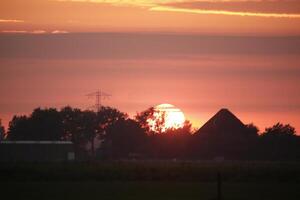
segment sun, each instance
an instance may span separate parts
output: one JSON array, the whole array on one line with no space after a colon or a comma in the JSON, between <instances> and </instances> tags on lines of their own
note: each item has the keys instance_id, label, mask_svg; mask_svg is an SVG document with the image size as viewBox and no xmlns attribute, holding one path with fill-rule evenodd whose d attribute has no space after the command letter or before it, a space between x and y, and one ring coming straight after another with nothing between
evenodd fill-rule
<instances>
[{"instance_id":1,"label":"sun","mask_svg":"<svg viewBox=\"0 0 300 200\"><path fill-rule=\"evenodd\" d=\"M163 103L165 104L160 104L154 107L154 115L153 113L154 119L150 119L148 122L150 126L153 131L157 130L157 122L163 120L164 122L162 127L161 128L161 132L165 132L168 129L176 129L181 128L184 126L185 118L184 113L178 108L171 104L169 104Z\"/></svg>"}]
</instances>

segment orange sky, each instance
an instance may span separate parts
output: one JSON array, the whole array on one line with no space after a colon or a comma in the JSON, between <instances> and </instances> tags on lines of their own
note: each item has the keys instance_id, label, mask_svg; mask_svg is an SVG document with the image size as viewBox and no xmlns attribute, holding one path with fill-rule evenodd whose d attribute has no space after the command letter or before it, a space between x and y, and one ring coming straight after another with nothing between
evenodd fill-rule
<instances>
[{"instance_id":1,"label":"orange sky","mask_svg":"<svg viewBox=\"0 0 300 200\"><path fill-rule=\"evenodd\" d=\"M193 123L194 127L199 127L223 106L233 111L245 123L253 122L262 129L279 121L292 124L300 130L300 97L299 90L300 60L300 3L295 0L228 0L224 1L212 0L189 1L183 0L155 0L145 1L117 0L96 0L92 1L78 0L26 0L1 0L0 5L0 68L0 117L6 125L13 114L26 114L38 106L49 106L60 107L66 105L78 106L83 109L94 103L84 95L100 88L113 95L106 105L112 105L131 115L157 104L170 103L180 108Z\"/></svg>"},{"instance_id":2,"label":"orange sky","mask_svg":"<svg viewBox=\"0 0 300 200\"><path fill-rule=\"evenodd\" d=\"M72 32L122 31L155 31L178 32L189 32L219 34L238 34L298 35L300 32L300 4L298 0L222 0L202 0L198 1L192 0L96 0L89 1L85 0L2 0L0 4L0 31L35 31L39 30L52 32L56 30Z\"/></svg>"}]
</instances>

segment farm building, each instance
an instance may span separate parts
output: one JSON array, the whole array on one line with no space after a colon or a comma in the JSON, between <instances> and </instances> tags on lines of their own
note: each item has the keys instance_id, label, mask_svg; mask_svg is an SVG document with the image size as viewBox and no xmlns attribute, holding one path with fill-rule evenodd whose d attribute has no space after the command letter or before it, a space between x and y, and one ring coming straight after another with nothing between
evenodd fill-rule
<instances>
[{"instance_id":1,"label":"farm building","mask_svg":"<svg viewBox=\"0 0 300 200\"><path fill-rule=\"evenodd\" d=\"M251 145L255 139L256 135L248 130L246 125L231 112L227 109L224 108L219 111L202 126L199 130L195 132L195 140L194 140L196 149L193 151L198 152L198 156L200 154L202 159L212 159L219 162L225 159L234 160L238 160L248 158L252 153L255 149Z\"/></svg>"},{"instance_id":2,"label":"farm building","mask_svg":"<svg viewBox=\"0 0 300 200\"><path fill-rule=\"evenodd\" d=\"M244 137L244 133L246 127L241 120L237 118L234 114L227 109L224 108L219 111L201 127L195 134L205 135L210 136L215 136L216 134L221 137L222 135L226 138L234 136L235 137Z\"/></svg>"},{"instance_id":3,"label":"farm building","mask_svg":"<svg viewBox=\"0 0 300 200\"><path fill-rule=\"evenodd\" d=\"M41 162L54 162L71 161L75 159L74 147L72 141L0 141L0 162L16 162L20 161Z\"/></svg>"}]
</instances>

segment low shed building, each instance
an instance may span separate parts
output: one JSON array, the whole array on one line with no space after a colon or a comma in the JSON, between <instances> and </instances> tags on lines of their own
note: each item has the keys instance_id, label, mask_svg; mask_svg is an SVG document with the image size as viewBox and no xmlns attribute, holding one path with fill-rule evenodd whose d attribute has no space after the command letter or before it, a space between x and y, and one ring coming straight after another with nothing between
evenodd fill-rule
<instances>
[{"instance_id":1,"label":"low shed building","mask_svg":"<svg viewBox=\"0 0 300 200\"><path fill-rule=\"evenodd\" d=\"M0 161L5 162L16 162L20 161L39 162L54 162L71 161L75 159L74 147L72 141L0 141Z\"/></svg>"}]
</instances>

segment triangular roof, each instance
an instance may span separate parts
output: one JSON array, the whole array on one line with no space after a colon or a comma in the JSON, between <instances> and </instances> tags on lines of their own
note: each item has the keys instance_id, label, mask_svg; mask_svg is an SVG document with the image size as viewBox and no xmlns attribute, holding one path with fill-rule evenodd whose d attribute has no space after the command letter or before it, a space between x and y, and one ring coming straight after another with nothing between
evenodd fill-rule
<instances>
[{"instance_id":1,"label":"triangular roof","mask_svg":"<svg viewBox=\"0 0 300 200\"><path fill-rule=\"evenodd\" d=\"M230 134L243 132L245 129L245 125L231 112L227 109L224 108L219 111L201 127L195 134L207 135L208 134Z\"/></svg>"}]
</instances>

